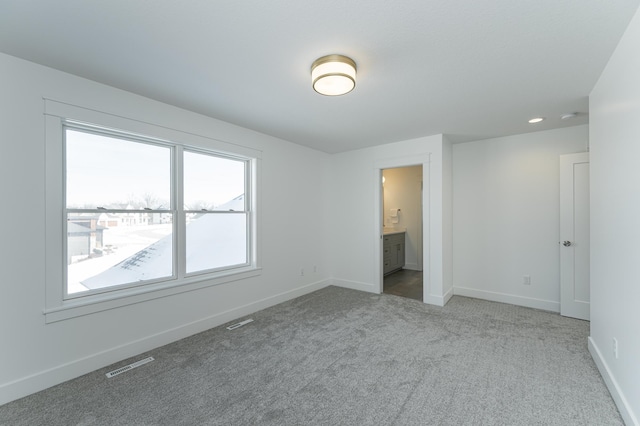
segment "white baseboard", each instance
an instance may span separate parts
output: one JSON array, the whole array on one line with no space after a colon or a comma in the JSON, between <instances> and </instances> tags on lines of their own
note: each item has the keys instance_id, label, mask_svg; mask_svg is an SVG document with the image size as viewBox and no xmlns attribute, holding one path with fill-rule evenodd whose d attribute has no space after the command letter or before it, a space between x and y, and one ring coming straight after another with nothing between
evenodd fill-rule
<instances>
[{"instance_id":1,"label":"white baseboard","mask_svg":"<svg viewBox=\"0 0 640 426\"><path fill-rule=\"evenodd\" d=\"M422 268L419 268L419 265L416 263L406 263L403 267L403 269L411 270L416 271L422 271Z\"/></svg>"},{"instance_id":2,"label":"white baseboard","mask_svg":"<svg viewBox=\"0 0 640 426\"><path fill-rule=\"evenodd\" d=\"M444 294L443 299L444 305L442 306L446 305L451 298L454 294L454 290L455 289L451 288Z\"/></svg>"},{"instance_id":3,"label":"white baseboard","mask_svg":"<svg viewBox=\"0 0 640 426\"><path fill-rule=\"evenodd\" d=\"M379 294L381 292L373 284L354 281L337 279L333 279L332 285L345 288L367 292ZM444 296L428 295L424 298L423 303L430 304L443 307L449 300L453 295L453 289L450 289Z\"/></svg>"},{"instance_id":4,"label":"white baseboard","mask_svg":"<svg viewBox=\"0 0 640 426\"><path fill-rule=\"evenodd\" d=\"M588 349L617 407L626 425L631 426L640 426L640 423L637 418L615 379L610 370L601 352L593 339L589 336L588 341Z\"/></svg>"},{"instance_id":5,"label":"white baseboard","mask_svg":"<svg viewBox=\"0 0 640 426\"><path fill-rule=\"evenodd\" d=\"M433 305L441 307L445 306L448 301L450 300L453 295L453 290L451 289L442 296L434 295L425 295L423 302L427 304Z\"/></svg>"},{"instance_id":6,"label":"white baseboard","mask_svg":"<svg viewBox=\"0 0 640 426\"><path fill-rule=\"evenodd\" d=\"M120 361L129 358L209 329L278 304L315 291L331 285L331 280L327 279L272 296L207 317L200 320L171 329L83 358L0 385L0 405L4 404L88 373Z\"/></svg>"},{"instance_id":7,"label":"white baseboard","mask_svg":"<svg viewBox=\"0 0 640 426\"><path fill-rule=\"evenodd\" d=\"M453 294L469 297L504 303L544 310L555 312L560 312L560 303L558 302L546 300L501 293L455 286L453 289Z\"/></svg>"},{"instance_id":8,"label":"white baseboard","mask_svg":"<svg viewBox=\"0 0 640 426\"><path fill-rule=\"evenodd\" d=\"M347 280L337 279L332 279L332 285L345 288L367 292L379 294L380 292L378 288L371 283L367 283Z\"/></svg>"}]
</instances>

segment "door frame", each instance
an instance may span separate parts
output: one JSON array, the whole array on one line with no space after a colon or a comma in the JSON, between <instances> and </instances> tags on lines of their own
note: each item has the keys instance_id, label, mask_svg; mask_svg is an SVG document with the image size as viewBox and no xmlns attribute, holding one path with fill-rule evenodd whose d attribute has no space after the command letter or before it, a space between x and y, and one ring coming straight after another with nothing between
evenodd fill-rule
<instances>
[{"instance_id":1,"label":"door frame","mask_svg":"<svg viewBox=\"0 0 640 426\"><path fill-rule=\"evenodd\" d=\"M560 315L586 320L590 320L590 301L576 300L574 291L575 285L575 268L576 246L580 247L586 242L582 241L576 241L575 228L575 164L590 164L589 152L560 155L560 239L559 243L560 253ZM563 246L564 241L572 242L570 246ZM587 247L590 242L586 241Z\"/></svg>"},{"instance_id":2,"label":"door frame","mask_svg":"<svg viewBox=\"0 0 640 426\"><path fill-rule=\"evenodd\" d=\"M380 295L383 291L384 278L383 269L383 237L382 233L384 216L383 211L383 198L382 173L384 169L398 168L421 165L423 177L422 194L422 255L423 277L423 302L427 304L430 293L430 241L429 210L430 166L430 154L425 154L379 160L375 162L373 175L374 193L374 228L372 236L374 251L374 288Z\"/></svg>"}]
</instances>

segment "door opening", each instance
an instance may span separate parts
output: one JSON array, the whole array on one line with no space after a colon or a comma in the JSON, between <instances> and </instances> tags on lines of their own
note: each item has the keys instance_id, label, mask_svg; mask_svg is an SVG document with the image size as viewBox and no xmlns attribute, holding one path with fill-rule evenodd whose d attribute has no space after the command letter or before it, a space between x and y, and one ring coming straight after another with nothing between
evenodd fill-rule
<instances>
[{"instance_id":1,"label":"door opening","mask_svg":"<svg viewBox=\"0 0 640 426\"><path fill-rule=\"evenodd\" d=\"M382 212L381 216L382 252L382 292L424 301L423 250L423 165L414 165L382 169L381 196Z\"/></svg>"}]
</instances>

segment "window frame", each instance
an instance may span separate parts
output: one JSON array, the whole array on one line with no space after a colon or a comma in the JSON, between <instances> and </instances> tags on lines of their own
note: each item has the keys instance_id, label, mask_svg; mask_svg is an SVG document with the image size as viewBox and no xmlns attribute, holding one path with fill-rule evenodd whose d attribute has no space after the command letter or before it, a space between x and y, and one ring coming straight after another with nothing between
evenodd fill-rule
<instances>
[{"instance_id":1,"label":"window frame","mask_svg":"<svg viewBox=\"0 0 640 426\"><path fill-rule=\"evenodd\" d=\"M139 287L161 282L179 280L179 269L180 261L177 250L179 243L177 236L178 211L175 199L181 188L175 183L181 181L177 175L175 180L173 175L177 172L176 165L179 160L178 149L175 143L101 127L78 122L62 118L63 168L63 218L62 241L64 258L67 258L69 249L67 236L68 218L69 214L96 213L170 213L172 217L172 253L171 272L170 276L141 281L126 283L75 293L69 293L68 282L68 267L63 268L63 300L79 299L92 295L113 292L128 288ZM101 136L106 136L133 143L139 143L169 149L170 198L169 203L169 209L156 210L122 209L111 209L97 207L93 209L68 208L66 204L67 197L66 186L67 130Z\"/></svg>"},{"instance_id":2,"label":"window frame","mask_svg":"<svg viewBox=\"0 0 640 426\"><path fill-rule=\"evenodd\" d=\"M186 263L186 253L179 253L180 258L185 259L183 271L185 277L196 277L202 275L214 273L221 271L245 268L251 264L252 243L251 234L251 223L252 199L251 195L253 192L251 163L248 159L235 156L216 154L201 149L189 147L181 147L180 162L181 169L184 169L184 152L213 156L219 158L225 158L245 162L244 173L245 184L244 203L244 210L231 212L219 210L212 210L204 212L204 214L246 214L246 257L247 261L243 264L232 265L228 267L205 269L192 272L187 272ZM182 216L179 220L180 225L186 227L186 214L198 211L186 209L183 198L184 190L179 195L180 207L179 211ZM184 187L184 181L181 181L178 187ZM186 230L180 234L186 239ZM179 172L180 178L184 179L184 174ZM186 249L186 242L181 248Z\"/></svg>"},{"instance_id":3,"label":"window frame","mask_svg":"<svg viewBox=\"0 0 640 426\"><path fill-rule=\"evenodd\" d=\"M261 152L250 148L170 128L64 103L44 98L45 110L45 205L46 209L45 230L45 322L50 323L180 293L248 278L261 274L257 183L259 179ZM68 294L66 273L67 233L67 213L86 209L67 209L65 189L66 168L65 159L65 137L67 128L95 133L158 146L165 146L171 148L171 198L169 210L173 215L173 276L169 278L153 279L139 283L130 283L84 292ZM182 156L185 151L231 159L245 162L245 213L247 218L247 264L186 273L186 214L182 194ZM162 213L166 210L152 210L153 213Z\"/></svg>"}]
</instances>

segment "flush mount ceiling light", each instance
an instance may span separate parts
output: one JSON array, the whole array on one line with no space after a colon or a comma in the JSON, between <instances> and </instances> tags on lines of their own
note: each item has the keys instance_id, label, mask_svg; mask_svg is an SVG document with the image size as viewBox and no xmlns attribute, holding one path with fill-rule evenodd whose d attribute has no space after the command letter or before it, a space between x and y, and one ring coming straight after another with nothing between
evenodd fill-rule
<instances>
[{"instance_id":1,"label":"flush mount ceiling light","mask_svg":"<svg viewBox=\"0 0 640 426\"><path fill-rule=\"evenodd\" d=\"M528 123L533 124L539 123L541 122L546 118L542 117L536 117L538 118L533 118L528 121Z\"/></svg>"},{"instance_id":2,"label":"flush mount ceiling light","mask_svg":"<svg viewBox=\"0 0 640 426\"><path fill-rule=\"evenodd\" d=\"M356 65L353 60L345 56L335 54L325 56L318 59L312 64L311 68L312 84L315 91L323 95L330 96L336 96L346 94L354 89L356 82Z\"/></svg>"}]
</instances>

